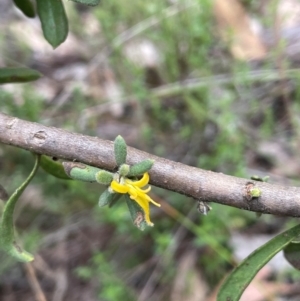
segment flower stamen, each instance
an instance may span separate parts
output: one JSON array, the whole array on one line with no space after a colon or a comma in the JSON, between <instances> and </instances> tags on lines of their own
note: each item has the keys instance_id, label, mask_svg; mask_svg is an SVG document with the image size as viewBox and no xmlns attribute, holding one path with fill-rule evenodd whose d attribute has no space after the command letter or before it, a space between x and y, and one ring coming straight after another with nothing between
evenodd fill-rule
<instances>
[{"instance_id":1,"label":"flower stamen","mask_svg":"<svg viewBox=\"0 0 300 301\"><path fill-rule=\"evenodd\" d=\"M150 226L154 226L150 219L150 211L149 204L150 202L156 206L160 207L161 205L151 199L152 198L146 194L151 190L151 186L145 189L141 189L148 184L149 180L149 174L146 172L140 180L134 181L127 178L121 177L120 183L115 180L112 181L110 186L113 191L124 194L128 193L131 199L135 201L144 211L144 216L146 223Z\"/></svg>"}]
</instances>

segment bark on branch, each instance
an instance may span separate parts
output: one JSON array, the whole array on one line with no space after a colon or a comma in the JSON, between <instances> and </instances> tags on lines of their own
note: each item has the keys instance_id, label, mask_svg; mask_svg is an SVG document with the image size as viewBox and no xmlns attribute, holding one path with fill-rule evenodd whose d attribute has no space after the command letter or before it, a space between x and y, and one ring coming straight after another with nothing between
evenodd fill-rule
<instances>
[{"instance_id":1,"label":"bark on branch","mask_svg":"<svg viewBox=\"0 0 300 301\"><path fill-rule=\"evenodd\" d=\"M148 158L156 160L150 172L151 184L166 189L206 202L214 202L247 210L284 216L300 217L300 187L287 187L244 179L204 170L161 158L136 149L128 147L128 163L133 164ZM113 142L66 131L62 129L47 126L23 120L0 113L0 142L22 148L38 154L43 154L67 160L74 160L111 171L115 169L116 165L113 153ZM260 189L261 195L256 198L251 198L249 190L254 187Z\"/></svg>"}]
</instances>

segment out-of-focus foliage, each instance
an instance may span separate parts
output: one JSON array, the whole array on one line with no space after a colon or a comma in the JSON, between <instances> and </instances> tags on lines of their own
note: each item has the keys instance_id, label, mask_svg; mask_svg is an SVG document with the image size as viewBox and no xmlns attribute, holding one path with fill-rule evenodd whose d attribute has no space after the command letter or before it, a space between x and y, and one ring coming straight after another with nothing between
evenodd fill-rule
<instances>
[{"instance_id":1,"label":"out-of-focus foliage","mask_svg":"<svg viewBox=\"0 0 300 301\"><path fill-rule=\"evenodd\" d=\"M39 79L42 75L38 72L34 70L26 68L0 68L0 84L13 83L20 83L32 81Z\"/></svg>"},{"instance_id":2,"label":"out-of-focus foliage","mask_svg":"<svg viewBox=\"0 0 300 301\"><path fill-rule=\"evenodd\" d=\"M24 13L24 15L30 18L34 18L35 16L35 9L33 4L31 0L14 0L14 4Z\"/></svg>"},{"instance_id":3,"label":"out-of-focus foliage","mask_svg":"<svg viewBox=\"0 0 300 301\"><path fill-rule=\"evenodd\" d=\"M282 58L275 51L259 64L252 62L239 62L229 54L228 47L221 39L212 12L213 1L173 2L155 0L150 2L134 0L129 4L123 1L101 1L98 7L87 8L64 1L70 23L70 38L54 52L47 52L37 34L33 40L41 43L31 43L29 39L18 41L18 31L12 28L9 39L2 34L0 48L5 65L13 65L19 62L40 70L45 76L35 84L30 83L13 89L8 86L0 90L1 110L14 116L112 140L120 133L130 145L167 158L203 168L238 176L248 177L260 171L259 175L271 174L271 181L277 180L276 175L298 179L297 173L290 166L296 166L299 141L299 77L281 79L273 65ZM31 252L36 250L47 262L52 273L58 273L58 267L68 271L69 288L65 300L73 300L87 291L97 291L98 300L115 300L121 296L130 300L175 300L176 284L183 277L189 281L190 274L181 269L191 249L196 254L188 270L205 275L201 282L190 282L193 291L203 283L212 291L236 262L230 242L231 233L235 231L251 233L277 233L287 222L283 218L280 223L273 217L263 216L258 220L253 213L213 204L213 210L205 217L197 213L195 201L174 193L154 188L152 198L162 204L162 209L152 208L152 214L155 227L142 233L133 227L123 198L117 201L121 203L113 208L98 208L97 204L102 188L95 184L58 180L40 170L21 203L22 211L16 218L19 236ZM10 194L31 170L27 152L1 145L0 152L0 182ZM1 260L0 270L4 279L8 272L8 261ZM287 58L283 70L287 72L297 64ZM259 10L253 1L244 1L255 14ZM20 276L16 281L22 291L20 279L25 278L20 268L16 267ZM182 299L187 300L187 291L182 287ZM39 270L51 284L53 279ZM13 51L20 44L19 51Z\"/></svg>"}]
</instances>

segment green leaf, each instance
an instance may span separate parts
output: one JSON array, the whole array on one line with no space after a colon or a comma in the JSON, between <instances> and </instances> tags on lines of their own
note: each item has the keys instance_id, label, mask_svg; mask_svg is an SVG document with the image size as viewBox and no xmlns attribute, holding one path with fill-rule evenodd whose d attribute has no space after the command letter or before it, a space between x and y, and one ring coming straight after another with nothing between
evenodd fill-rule
<instances>
[{"instance_id":1,"label":"green leaf","mask_svg":"<svg viewBox=\"0 0 300 301\"><path fill-rule=\"evenodd\" d=\"M101 169L91 166L76 162L63 162L62 164L64 168L66 174L71 178L77 180L88 182L96 182L96 175Z\"/></svg>"},{"instance_id":2,"label":"green leaf","mask_svg":"<svg viewBox=\"0 0 300 301\"><path fill-rule=\"evenodd\" d=\"M35 16L35 10L33 4L31 0L13 0L15 5L22 11L24 15L30 18L34 18Z\"/></svg>"},{"instance_id":3,"label":"green leaf","mask_svg":"<svg viewBox=\"0 0 300 301\"><path fill-rule=\"evenodd\" d=\"M39 17L41 21L43 33L46 40L55 48L65 41L68 34L68 22L67 18L62 1L60 0L36 0L37 6L37 10Z\"/></svg>"},{"instance_id":4,"label":"green leaf","mask_svg":"<svg viewBox=\"0 0 300 301\"><path fill-rule=\"evenodd\" d=\"M121 165L126 163L127 151L127 146L125 141L123 137L119 135L118 135L114 141L114 153L116 162L118 166L122 166Z\"/></svg>"},{"instance_id":5,"label":"green leaf","mask_svg":"<svg viewBox=\"0 0 300 301\"><path fill-rule=\"evenodd\" d=\"M110 189L106 189L100 196L99 201L98 203L99 207L103 207L110 204L114 199L114 197L117 195L114 193L112 193L108 190Z\"/></svg>"},{"instance_id":6,"label":"green leaf","mask_svg":"<svg viewBox=\"0 0 300 301\"><path fill-rule=\"evenodd\" d=\"M154 163L154 160L148 159L145 160L131 166L130 169L130 170L127 176L130 177L141 175L150 170Z\"/></svg>"},{"instance_id":7,"label":"green leaf","mask_svg":"<svg viewBox=\"0 0 300 301\"><path fill-rule=\"evenodd\" d=\"M300 242L296 243L293 242L289 244L284 248L284 255L287 261L296 269L300 270Z\"/></svg>"},{"instance_id":8,"label":"green leaf","mask_svg":"<svg viewBox=\"0 0 300 301\"><path fill-rule=\"evenodd\" d=\"M128 194L124 195L132 220L135 226L141 230L142 232L147 226L147 224L144 217L144 212L142 208L134 201L130 198Z\"/></svg>"},{"instance_id":9,"label":"green leaf","mask_svg":"<svg viewBox=\"0 0 300 301\"><path fill-rule=\"evenodd\" d=\"M300 231L300 225L298 225L278 235L261 247L256 250L251 254L237 267L233 271L228 277L222 285L218 294L217 301L238 301L246 288L257 273L262 267L280 251L290 243L293 239L299 235Z\"/></svg>"},{"instance_id":10,"label":"green leaf","mask_svg":"<svg viewBox=\"0 0 300 301\"><path fill-rule=\"evenodd\" d=\"M39 166L40 156L36 154L35 164L32 171L26 180L16 190L11 196L5 205L1 219L0 224L0 247L9 254L18 260L24 262L28 262L34 259L32 255L24 250L19 246L17 244L15 240L14 225L13 221L14 209L17 202L19 198L23 192L34 176Z\"/></svg>"},{"instance_id":11,"label":"green leaf","mask_svg":"<svg viewBox=\"0 0 300 301\"><path fill-rule=\"evenodd\" d=\"M27 68L0 68L0 84L15 83L22 83L27 82L34 81L42 77L42 74L38 72L35 70Z\"/></svg>"},{"instance_id":12,"label":"green leaf","mask_svg":"<svg viewBox=\"0 0 300 301\"><path fill-rule=\"evenodd\" d=\"M91 6L95 6L99 4L100 2L100 0L70 0L74 2L83 4Z\"/></svg>"},{"instance_id":13,"label":"green leaf","mask_svg":"<svg viewBox=\"0 0 300 301\"><path fill-rule=\"evenodd\" d=\"M250 179L257 181L264 182L268 182L269 178L269 176L262 177L264 178L257 176L259 175L254 175L250 177L252 178Z\"/></svg>"},{"instance_id":14,"label":"green leaf","mask_svg":"<svg viewBox=\"0 0 300 301\"><path fill-rule=\"evenodd\" d=\"M116 205L117 201L123 196L123 194L115 193L113 195L113 199L111 200L109 204L109 208L111 208Z\"/></svg>"},{"instance_id":15,"label":"green leaf","mask_svg":"<svg viewBox=\"0 0 300 301\"><path fill-rule=\"evenodd\" d=\"M55 161L52 159L46 156L42 155L41 158L40 162L40 166L48 173L54 176L55 177L62 179L71 180L71 178L67 175L61 162Z\"/></svg>"}]
</instances>

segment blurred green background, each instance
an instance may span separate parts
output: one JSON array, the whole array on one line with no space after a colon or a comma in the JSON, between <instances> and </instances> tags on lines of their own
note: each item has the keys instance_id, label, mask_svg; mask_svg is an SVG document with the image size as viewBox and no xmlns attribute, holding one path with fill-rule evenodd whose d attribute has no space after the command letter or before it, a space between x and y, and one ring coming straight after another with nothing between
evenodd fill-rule
<instances>
[{"instance_id":1,"label":"blurred green background","mask_svg":"<svg viewBox=\"0 0 300 301\"><path fill-rule=\"evenodd\" d=\"M121 134L129 145L159 156L201 168L247 178L253 175L270 176L270 182L286 185L299 185L300 109L300 51L296 49L298 38L296 28L300 27L300 14L293 19L281 15L281 6L288 1L218 1L201 0L187 1L103 1L95 8L64 2L70 24L70 32L66 42L53 51L43 38L38 19L26 20L7 0L2 3L0 34L0 66L32 67L45 75L35 83L0 86L0 108L2 112L28 120L110 140ZM155 300L188 301L215 300L214 293L223 278L238 260L236 250L242 242L232 245L231 240L238 235L245 237L268 237L296 223L295 219L266 216L258 217L253 213L215 204L208 216L202 216L197 212L195 200L165 190L153 188L152 197L163 205L162 209L151 207L151 218L155 226L142 232L133 226L126 206L122 201L114 208L97 208L97 202L103 187L95 184L59 180L40 170L31 185L26 189L16 213L16 222L20 240L27 249L35 254L36 259L32 265L21 265L0 254L0 300L39 300L32 282L36 277L47 300L139 300ZM28 152L0 144L0 182L10 194L28 175L33 164L33 157ZM267 276L275 283L299 284L299 274L286 267L274 270ZM285 293L278 288L277 295Z\"/></svg>"}]
</instances>

